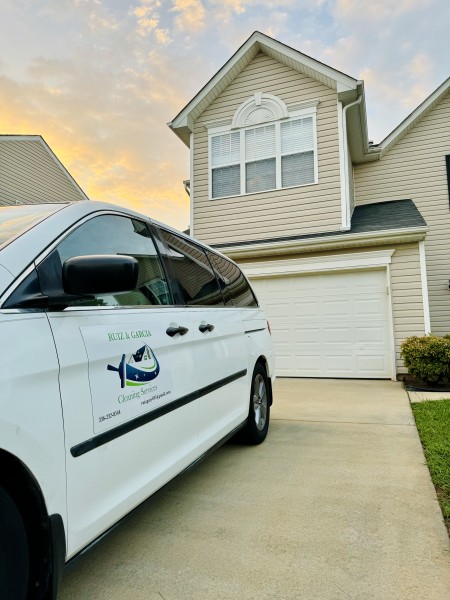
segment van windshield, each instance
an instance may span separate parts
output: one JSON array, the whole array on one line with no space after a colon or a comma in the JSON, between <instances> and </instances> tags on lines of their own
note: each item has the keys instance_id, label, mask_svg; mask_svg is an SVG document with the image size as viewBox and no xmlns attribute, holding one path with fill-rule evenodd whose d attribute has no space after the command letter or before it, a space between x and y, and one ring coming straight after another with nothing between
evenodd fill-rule
<instances>
[{"instance_id":1,"label":"van windshield","mask_svg":"<svg viewBox=\"0 0 450 600\"><path fill-rule=\"evenodd\" d=\"M0 249L45 218L61 209L65 205L59 204L46 204L44 205L24 205L4 206L0 207Z\"/></svg>"}]
</instances>

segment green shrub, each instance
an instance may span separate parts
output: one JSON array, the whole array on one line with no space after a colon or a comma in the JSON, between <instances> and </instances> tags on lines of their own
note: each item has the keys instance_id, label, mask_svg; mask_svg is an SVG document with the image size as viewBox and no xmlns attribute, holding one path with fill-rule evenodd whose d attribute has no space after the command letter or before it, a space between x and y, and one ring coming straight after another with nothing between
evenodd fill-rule
<instances>
[{"instance_id":1,"label":"green shrub","mask_svg":"<svg viewBox=\"0 0 450 600\"><path fill-rule=\"evenodd\" d=\"M413 336L405 339L401 346L401 355L404 361L405 366L412 376L429 384L441 383L450 381L450 339L430 335L421 337Z\"/></svg>"}]
</instances>

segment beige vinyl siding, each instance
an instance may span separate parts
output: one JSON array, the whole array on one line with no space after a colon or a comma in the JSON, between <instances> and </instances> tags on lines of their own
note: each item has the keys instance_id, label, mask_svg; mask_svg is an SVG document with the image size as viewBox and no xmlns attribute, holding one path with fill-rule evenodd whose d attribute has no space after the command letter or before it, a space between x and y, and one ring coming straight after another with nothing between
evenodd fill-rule
<instances>
[{"instance_id":1,"label":"beige vinyl siding","mask_svg":"<svg viewBox=\"0 0 450 600\"><path fill-rule=\"evenodd\" d=\"M397 247L392 258L391 271L391 286L395 341L395 346L397 373L407 373L400 355L400 345L405 338L414 335L424 335L425 328L419 254L418 243L401 245Z\"/></svg>"},{"instance_id":2,"label":"beige vinyl siding","mask_svg":"<svg viewBox=\"0 0 450 600\"><path fill-rule=\"evenodd\" d=\"M77 201L86 199L81 192L51 155L43 143L37 140L0 140L0 205Z\"/></svg>"},{"instance_id":3,"label":"beige vinyl siding","mask_svg":"<svg viewBox=\"0 0 450 600\"><path fill-rule=\"evenodd\" d=\"M194 127L193 207L195 235L201 240L210 244L293 235L339 230L341 226L341 213L337 102L337 95L335 91L316 81L299 73L263 54L259 54L230 84L224 91L202 114L197 120ZM275 95L288 105L307 100L320 100L317 109L318 184L314 184L214 200L209 199L208 146L208 130L203 123L212 121L231 120L241 104L258 91Z\"/></svg>"},{"instance_id":4,"label":"beige vinyl siding","mask_svg":"<svg viewBox=\"0 0 450 600\"><path fill-rule=\"evenodd\" d=\"M425 242L431 325L432 334L441 335L450 334L450 292L448 288L450 277L450 216L449 197L445 164L445 155L450 153L450 93L443 100L377 162L358 165L354 167L356 199L356 204L364 204L388 200L412 199L425 219L430 229Z\"/></svg>"},{"instance_id":5,"label":"beige vinyl siding","mask_svg":"<svg viewBox=\"0 0 450 600\"><path fill-rule=\"evenodd\" d=\"M354 249L345 249L332 252L320 252L298 255L289 255L281 257L274 257L264 261L257 259L234 260L240 265L244 272L249 265L261 267L271 264L278 264L284 260L304 259L319 257L325 259L330 256L354 254L382 250L394 250L390 267L392 315L393 321L396 368L398 374L406 373L400 354L400 345L405 338L411 335L424 335L423 299L422 294L418 243L411 243L394 246L376 246ZM309 277L313 273L305 273Z\"/></svg>"}]
</instances>

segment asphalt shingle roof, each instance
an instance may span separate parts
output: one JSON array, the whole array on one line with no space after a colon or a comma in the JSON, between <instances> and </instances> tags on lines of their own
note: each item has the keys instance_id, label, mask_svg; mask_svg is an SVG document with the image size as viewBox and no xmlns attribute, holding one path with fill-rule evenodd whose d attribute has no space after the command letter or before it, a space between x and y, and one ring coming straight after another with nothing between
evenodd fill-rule
<instances>
[{"instance_id":1,"label":"asphalt shingle roof","mask_svg":"<svg viewBox=\"0 0 450 600\"><path fill-rule=\"evenodd\" d=\"M214 247L219 249L225 247L245 246L255 244L324 238L332 236L348 236L354 234L368 233L372 232L425 227L427 224L412 200L408 199L403 200L387 201L358 206L355 207L351 222L351 229L348 231L332 231L323 233L281 237L266 239L257 239L249 241L215 244Z\"/></svg>"}]
</instances>

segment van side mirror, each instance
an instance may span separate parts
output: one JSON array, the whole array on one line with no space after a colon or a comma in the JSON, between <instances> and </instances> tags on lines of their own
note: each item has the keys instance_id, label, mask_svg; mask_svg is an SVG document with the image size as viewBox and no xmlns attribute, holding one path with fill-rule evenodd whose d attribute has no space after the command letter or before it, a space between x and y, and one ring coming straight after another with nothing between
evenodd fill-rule
<instances>
[{"instance_id":1,"label":"van side mirror","mask_svg":"<svg viewBox=\"0 0 450 600\"><path fill-rule=\"evenodd\" d=\"M137 258L125 255L89 255L70 258L64 262L62 270L62 280L64 292L71 295L85 295L115 293L132 290L136 287L139 269Z\"/></svg>"}]
</instances>

